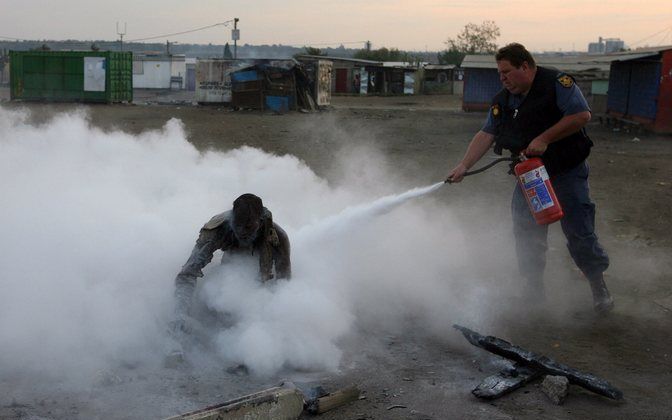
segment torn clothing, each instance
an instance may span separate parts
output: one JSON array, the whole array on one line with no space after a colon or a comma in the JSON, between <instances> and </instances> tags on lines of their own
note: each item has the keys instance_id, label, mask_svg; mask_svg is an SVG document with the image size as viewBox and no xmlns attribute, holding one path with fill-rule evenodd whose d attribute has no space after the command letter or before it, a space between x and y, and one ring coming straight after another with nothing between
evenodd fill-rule
<instances>
[{"instance_id":1,"label":"torn clothing","mask_svg":"<svg viewBox=\"0 0 672 420\"><path fill-rule=\"evenodd\" d=\"M259 256L259 274L262 282L274 278L273 267L275 267L275 278L291 278L290 246L288 237L283 229L272 221L272 213L264 207L261 219L261 224L255 238L248 244L241 243L234 233L231 226L232 212L228 211L215 216L202 227L198 238L189 258L182 268L176 279L176 283L185 282L195 282L197 278L203 276L202 269L211 261L215 251L220 250L235 253L248 252Z\"/></svg>"},{"instance_id":2,"label":"torn clothing","mask_svg":"<svg viewBox=\"0 0 672 420\"><path fill-rule=\"evenodd\" d=\"M263 282L274 278L273 269L275 267L275 277L289 279L291 275L290 244L286 232L279 226L273 222L271 212L264 207L260 222L260 226L253 240L248 244L241 243L234 233L232 226L233 212L229 211L216 215L201 228L199 236L189 258L175 279L175 320L187 320L196 284L198 278L203 276L202 269L211 262L215 251L220 250L232 253L242 253L247 252L259 256L259 276Z\"/></svg>"}]
</instances>

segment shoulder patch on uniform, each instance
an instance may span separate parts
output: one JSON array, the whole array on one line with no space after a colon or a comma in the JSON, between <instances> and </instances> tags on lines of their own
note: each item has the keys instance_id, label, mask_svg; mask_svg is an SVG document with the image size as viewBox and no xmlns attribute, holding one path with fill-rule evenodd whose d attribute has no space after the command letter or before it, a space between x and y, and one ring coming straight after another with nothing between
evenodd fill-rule
<instances>
[{"instance_id":1,"label":"shoulder patch on uniform","mask_svg":"<svg viewBox=\"0 0 672 420\"><path fill-rule=\"evenodd\" d=\"M201 228L203 229L210 230L215 229L222 225L226 221L230 220L232 211L227 211L214 216Z\"/></svg>"},{"instance_id":2,"label":"shoulder patch on uniform","mask_svg":"<svg viewBox=\"0 0 672 420\"><path fill-rule=\"evenodd\" d=\"M496 104L491 106L491 112L494 117L498 117L499 116L501 112L500 108L498 104Z\"/></svg>"},{"instance_id":3,"label":"shoulder patch on uniform","mask_svg":"<svg viewBox=\"0 0 672 420\"><path fill-rule=\"evenodd\" d=\"M574 83L574 82L573 78L566 74L562 73L561 72L558 76L557 80L563 87L568 88L572 87Z\"/></svg>"}]
</instances>

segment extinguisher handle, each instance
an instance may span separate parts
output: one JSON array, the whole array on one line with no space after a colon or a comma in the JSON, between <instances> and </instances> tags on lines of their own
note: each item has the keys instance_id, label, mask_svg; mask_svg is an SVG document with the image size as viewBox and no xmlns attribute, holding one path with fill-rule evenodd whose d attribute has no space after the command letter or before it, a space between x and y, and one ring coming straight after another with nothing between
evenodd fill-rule
<instances>
[{"instance_id":1,"label":"extinguisher handle","mask_svg":"<svg viewBox=\"0 0 672 420\"><path fill-rule=\"evenodd\" d=\"M463 176L468 176L477 174L483 172L497 164L504 161L513 162L519 161L521 159L518 157L504 157L496 159L490 163L480 168L470 171L465 172ZM451 178L445 179L445 183L451 183L453 182Z\"/></svg>"}]
</instances>

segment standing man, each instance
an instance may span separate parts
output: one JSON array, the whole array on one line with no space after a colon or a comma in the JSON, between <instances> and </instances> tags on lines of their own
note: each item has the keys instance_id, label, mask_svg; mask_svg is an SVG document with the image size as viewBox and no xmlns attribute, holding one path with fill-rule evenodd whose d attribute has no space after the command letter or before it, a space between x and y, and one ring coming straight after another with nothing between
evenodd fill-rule
<instances>
[{"instance_id":1,"label":"standing man","mask_svg":"<svg viewBox=\"0 0 672 420\"><path fill-rule=\"evenodd\" d=\"M509 150L514 157L522 153L528 156L540 156L551 178L551 182L564 212L561 224L571 257L587 278L591 288L595 311L602 313L610 311L614 304L603 278L603 273L609 265L609 259L594 232L595 206L590 199L588 181L589 167L585 161L593 144L584 129L592 116L586 101L572 77L556 70L537 66L533 58L522 44L512 43L500 49L496 55L499 76L504 88L494 98L484 127L473 137L462 160L450 173L448 178L453 182L460 182L468 170L495 144L494 153L501 154L503 149ZM511 205L516 248L520 272L527 280L530 296L537 298L544 298L543 274L546 262L547 238L547 226L535 224L520 187L516 184Z\"/></svg>"}]
</instances>

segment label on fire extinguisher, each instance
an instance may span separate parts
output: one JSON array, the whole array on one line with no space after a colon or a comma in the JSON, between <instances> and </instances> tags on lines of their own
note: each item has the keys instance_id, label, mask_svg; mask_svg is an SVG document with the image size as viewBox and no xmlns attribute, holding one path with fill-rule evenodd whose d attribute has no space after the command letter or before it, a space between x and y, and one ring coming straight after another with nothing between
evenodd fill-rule
<instances>
[{"instance_id":1,"label":"label on fire extinguisher","mask_svg":"<svg viewBox=\"0 0 672 420\"><path fill-rule=\"evenodd\" d=\"M537 213L553 206L554 203L548 191L545 181L549 180L549 176L543 166L527 172L519 176L520 181L534 212Z\"/></svg>"}]
</instances>

